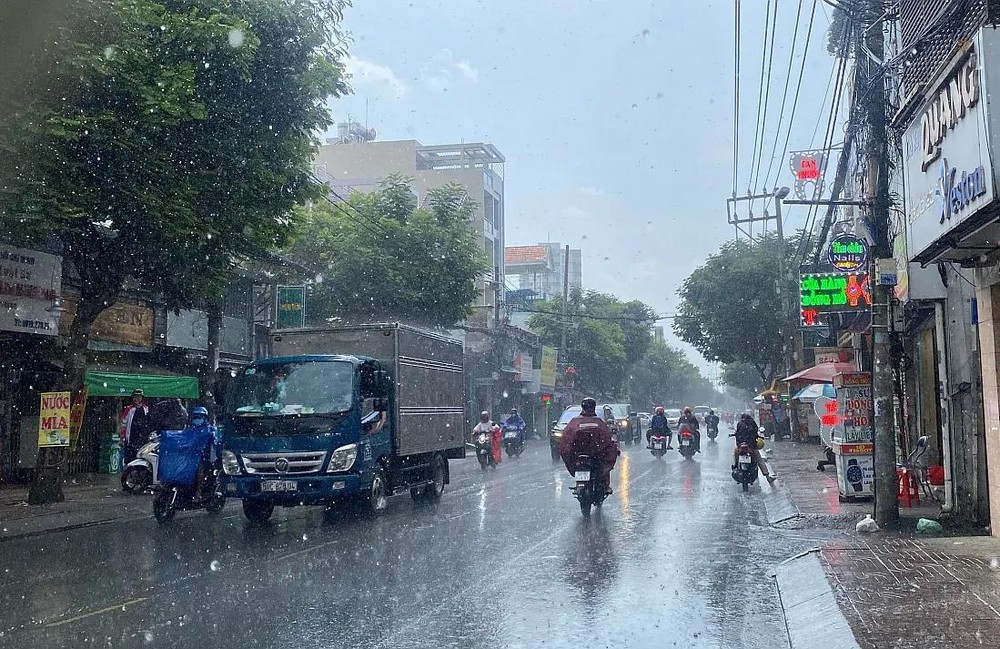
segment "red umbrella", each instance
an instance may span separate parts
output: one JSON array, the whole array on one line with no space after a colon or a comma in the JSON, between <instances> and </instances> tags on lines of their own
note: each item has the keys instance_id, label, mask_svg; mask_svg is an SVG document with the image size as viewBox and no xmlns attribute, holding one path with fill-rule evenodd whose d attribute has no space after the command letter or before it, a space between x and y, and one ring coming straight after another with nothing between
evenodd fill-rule
<instances>
[{"instance_id":1,"label":"red umbrella","mask_svg":"<svg viewBox=\"0 0 1000 649\"><path fill-rule=\"evenodd\" d=\"M827 363L821 363L785 378L784 381L801 380L807 380L816 383L832 383L835 375L841 373L849 373L858 371L856 367L853 363L831 362Z\"/></svg>"}]
</instances>

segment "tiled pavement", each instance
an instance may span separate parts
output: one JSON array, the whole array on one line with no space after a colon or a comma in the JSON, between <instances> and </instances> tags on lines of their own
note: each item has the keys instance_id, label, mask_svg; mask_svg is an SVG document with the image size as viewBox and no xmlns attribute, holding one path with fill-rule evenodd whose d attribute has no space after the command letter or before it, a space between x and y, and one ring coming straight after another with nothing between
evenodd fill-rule
<instances>
[{"instance_id":1,"label":"tiled pavement","mask_svg":"<svg viewBox=\"0 0 1000 649\"><path fill-rule=\"evenodd\" d=\"M914 538L910 530L918 517L938 518L938 506L926 504L920 508L901 509L905 531L858 537L852 542L827 545L818 550L819 563L858 644L865 648L917 647L924 649L1000 646L1000 539L977 537ZM816 471L816 460L820 457L819 446L779 442L773 445L772 459L779 476L779 485L767 503L788 520L787 511L796 513L790 518L797 526L830 524L852 531L855 521L871 510L871 503L839 503L833 467L824 472ZM817 638L817 633L799 630L798 638L811 637L811 643L796 642L794 629L790 629L791 646L841 646L842 637Z\"/></svg>"}]
</instances>

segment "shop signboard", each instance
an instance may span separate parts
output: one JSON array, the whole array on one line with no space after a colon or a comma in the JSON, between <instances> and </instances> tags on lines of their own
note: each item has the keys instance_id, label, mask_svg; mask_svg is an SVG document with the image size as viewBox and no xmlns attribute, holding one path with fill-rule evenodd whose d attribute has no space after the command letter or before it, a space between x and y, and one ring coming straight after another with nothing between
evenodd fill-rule
<instances>
[{"instance_id":1,"label":"shop signboard","mask_svg":"<svg viewBox=\"0 0 1000 649\"><path fill-rule=\"evenodd\" d=\"M873 443L874 431L871 374L867 372L851 372L834 375L834 384L837 394L836 401L827 401L823 404L826 410L822 419L823 424L831 428L831 445L835 453L840 495L843 499L870 498L873 494L874 473L873 458Z\"/></svg>"},{"instance_id":2,"label":"shop signboard","mask_svg":"<svg viewBox=\"0 0 1000 649\"><path fill-rule=\"evenodd\" d=\"M91 341L98 341L146 349L153 346L153 325L154 315L152 307L124 302L119 302L101 312L93 324L91 331ZM64 301L66 312L60 320L60 331L67 336L77 310L77 300L72 298Z\"/></svg>"},{"instance_id":3,"label":"shop signboard","mask_svg":"<svg viewBox=\"0 0 1000 649\"><path fill-rule=\"evenodd\" d=\"M866 241L853 234L841 234L832 240L828 249L828 258L831 265L839 271L848 272L863 271L868 260L868 245Z\"/></svg>"},{"instance_id":4,"label":"shop signboard","mask_svg":"<svg viewBox=\"0 0 1000 649\"><path fill-rule=\"evenodd\" d=\"M821 316L831 313L851 313L870 312L872 303L872 299L868 273L864 272L841 273L835 272L821 273L803 272L800 276L800 322L803 327L823 326L827 323Z\"/></svg>"},{"instance_id":5,"label":"shop signboard","mask_svg":"<svg viewBox=\"0 0 1000 649\"><path fill-rule=\"evenodd\" d=\"M71 400L69 391L61 391L57 392L44 392L40 394L40 407L38 425L38 447L68 447L70 442Z\"/></svg>"},{"instance_id":6,"label":"shop signboard","mask_svg":"<svg viewBox=\"0 0 1000 649\"><path fill-rule=\"evenodd\" d=\"M542 350L541 371L541 385L550 388L554 388L556 384L557 374L557 350L553 347L543 346Z\"/></svg>"},{"instance_id":7,"label":"shop signboard","mask_svg":"<svg viewBox=\"0 0 1000 649\"><path fill-rule=\"evenodd\" d=\"M530 354L522 352L516 352L513 357L512 365L515 371L513 380L521 382L530 382L532 379L533 359Z\"/></svg>"},{"instance_id":8,"label":"shop signboard","mask_svg":"<svg viewBox=\"0 0 1000 649\"><path fill-rule=\"evenodd\" d=\"M278 286L276 291L277 297L276 314L276 329L300 328L304 326L305 302L305 286Z\"/></svg>"},{"instance_id":9,"label":"shop signboard","mask_svg":"<svg viewBox=\"0 0 1000 649\"><path fill-rule=\"evenodd\" d=\"M986 27L947 63L936 80L927 86L923 103L917 109L903 137L903 169L906 193L907 246L911 261L930 262L949 252L956 242L980 227L976 219L970 220L996 199L995 170L992 160L997 142L989 111L989 93L1000 90L1000 69L995 65L1000 49L996 29Z\"/></svg>"},{"instance_id":10,"label":"shop signboard","mask_svg":"<svg viewBox=\"0 0 1000 649\"><path fill-rule=\"evenodd\" d=\"M0 330L51 336L57 336L59 332L59 313L54 311L56 300L60 295L62 270L61 257L32 250L0 245Z\"/></svg>"}]
</instances>

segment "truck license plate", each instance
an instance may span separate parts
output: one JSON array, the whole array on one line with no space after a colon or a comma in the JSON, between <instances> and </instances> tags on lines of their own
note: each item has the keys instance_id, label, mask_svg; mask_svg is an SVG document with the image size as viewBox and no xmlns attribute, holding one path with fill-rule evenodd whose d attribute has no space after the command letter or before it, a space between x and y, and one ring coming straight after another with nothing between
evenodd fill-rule
<instances>
[{"instance_id":1,"label":"truck license plate","mask_svg":"<svg viewBox=\"0 0 1000 649\"><path fill-rule=\"evenodd\" d=\"M590 479L590 471L577 471L575 476L576 482L588 482Z\"/></svg>"},{"instance_id":2,"label":"truck license plate","mask_svg":"<svg viewBox=\"0 0 1000 649\"><path fill-rule=\"evenodd\" d=\"M297 491L297 483L294 481L284 481L273 480L269 481L262 481L261 486L261 492L278 492Z\"/></svg>"}]
</instances>

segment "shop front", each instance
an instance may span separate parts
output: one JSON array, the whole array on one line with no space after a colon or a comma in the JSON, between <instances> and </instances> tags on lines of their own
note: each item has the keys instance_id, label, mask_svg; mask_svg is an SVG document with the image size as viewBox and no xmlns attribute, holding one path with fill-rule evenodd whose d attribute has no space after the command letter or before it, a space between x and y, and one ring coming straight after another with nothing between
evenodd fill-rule
<instances>
[{"instance_id":1,"label":"shop front","mask_svg":"<svg viewBox=\"0 0 1000 649\"><path fill-rule=\"evenodd\" d=\"M895 119L895 126L904 128L902 169L905 189L906 255L912 266L935 267L946 289L943 300L909 309L903 330L907 338L905 347L912 371L904 386L917 392L904 402L915 410L909 416L938 449L946 473L945 510L976 516L984 515L988 503L993 530L1000 531L1000 382L998 376L997 336L1000 331L1000 271L997 267L1000 235L1000 217L995 160L1000 134L995 97L1000 97L1000 31L986 26L972 39L960 45L921 94L906 102ZM976 496L989 488L988 497Z\"/></svg>"}]
</instances>

